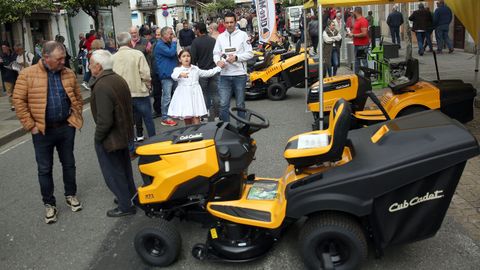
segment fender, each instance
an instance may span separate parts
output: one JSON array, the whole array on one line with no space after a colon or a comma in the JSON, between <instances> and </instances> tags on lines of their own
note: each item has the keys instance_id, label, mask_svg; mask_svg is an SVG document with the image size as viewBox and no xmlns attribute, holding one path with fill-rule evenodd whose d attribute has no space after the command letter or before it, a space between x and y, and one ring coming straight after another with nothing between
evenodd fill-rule
<instances>
[{"instance_id":1,"label":"fender","mask_svg":"<svg viewBox=\"0 0 480 270\"><path fill-rule=\"evenodd\" d=\"M360 198L338 193L329 193L316 196L306 195L301 192L289 197L287 201L287 210L286 217L299 218L313 214L320 211L339 211L351 214L358 217L366 216L371 212L373 201L373 199L363 200Z\"/></svg>"},{"instance_id":2,"label":"fender","mask_svg":"<svg viewBox=\"0 0 480 270\"><path fill-rule=\"evenodd\" d=\"M389 90L384 93L380 99L382 102L382 104L389 115L392 119L396 118L399 112L405 108L412 106L422 106L428 108L432 110L440 109L440 93L439 89L432 84L427 82L421 81L412 86L406 88L407 92L400 94L395 95Z\"/></svg>"}]
</instances>

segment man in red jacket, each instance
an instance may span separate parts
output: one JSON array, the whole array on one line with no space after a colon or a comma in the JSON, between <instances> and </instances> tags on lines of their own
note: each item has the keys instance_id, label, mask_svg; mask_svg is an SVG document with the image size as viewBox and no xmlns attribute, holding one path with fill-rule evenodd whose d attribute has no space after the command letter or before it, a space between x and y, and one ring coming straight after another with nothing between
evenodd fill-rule
<instances>
[{"instance_id":1,"label":"man in red jacket","mask_svg":"<svg viewBox=\"0 0 480 270\"><path fill-rule=\"evenodd\" d=\"M96 38L96 32L95 30L91 30L89 34L90 34L85 43L85 46L87 49L89 53L91 51L91 47L92 43Z\"/></svg>"}]
</instances>

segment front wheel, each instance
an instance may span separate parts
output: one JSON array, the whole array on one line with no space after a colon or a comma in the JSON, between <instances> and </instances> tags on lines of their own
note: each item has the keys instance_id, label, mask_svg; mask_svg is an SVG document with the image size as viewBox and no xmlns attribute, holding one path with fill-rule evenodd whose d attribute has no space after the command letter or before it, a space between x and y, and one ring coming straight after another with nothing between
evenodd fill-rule
<instances>
[{"instance_id":1,"label":"front wheel","mask_svg":"<svg viewBox=\"0 0 480 270\"><path fill-rule=\"evenodd\" d=\"M148 264L155 266L165 267L173 263L177 258L180 252L181 244L181 238L178 232L172 224L164 220L160 220L160 224L158 228L145 228L138 232L134 241L135 250L142 260Z\"/></svg>"},{"instance_id":2,"label":"front wheel","mask_svg":"<svg viewBox=\"0 0 480 270\"><path fill-rule=\"evenodd\" d=\"M306 266L310 269L335 269L339 270L356 269L360 268L361 263L367 259L367 244L365 236L362 229L356 220L349 216L338 213L324 213L308 219L303 227L299 237L300 252Z\"/></svg>"},{"instance_id":3,"label":"front wheel","mask_svg":"<svg viewBox=\"0 0 480 270\"><path fill-rule=\"evenodd\" d=\"M276 101L285 99L287 90L285 86L281 83L273 83L268 87L267 91L268 99Z\"/></svg>"}]
</instances>

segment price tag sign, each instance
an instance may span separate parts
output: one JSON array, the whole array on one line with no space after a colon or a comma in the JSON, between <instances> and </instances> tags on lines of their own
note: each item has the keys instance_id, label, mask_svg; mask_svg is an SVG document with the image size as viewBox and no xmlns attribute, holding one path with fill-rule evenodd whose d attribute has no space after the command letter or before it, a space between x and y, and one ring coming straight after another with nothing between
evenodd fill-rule
<instances>
[{"instance_id":1,"label":"price tag sign","mask_svg":"<svg viewBox=\"0 0 480 270\"><path fill-rule=\"evenodd\" d=\"M306 149L323 147L328 146L329 142L329 139L327 134L313 134L311 135L300 135L298 139L298 142L297 149Z\"/></svg>"}]
</instances>

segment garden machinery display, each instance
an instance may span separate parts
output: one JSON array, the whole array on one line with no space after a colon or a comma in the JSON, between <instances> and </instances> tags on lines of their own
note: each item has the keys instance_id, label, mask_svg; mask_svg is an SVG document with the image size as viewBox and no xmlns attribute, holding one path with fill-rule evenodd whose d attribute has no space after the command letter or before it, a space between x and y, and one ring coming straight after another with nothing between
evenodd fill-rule
<instances>
[{"instance_id":1,"label":"garden machinery display","mask_svg":"<svg viewBox=\"0 0 480 270\"><path fill-rule=\"evenodd\" d=\"M299 234L298 251L308 269L358 269L367 256L369 242L379 255L389 245L407 243L432 237L439 229L468 159L478 155L480 151L476 138L459 123L438 111L423 112L356 130L350 130L351 104L340 98L331 109L328 129L303 133L289 139L283 154L288 164L281 178L262 178L246 172L255 155L258 145L251 135L270 124L267 118L249 109L231 108L231 116L239 122L238 126L223 122L212 122L180 128L165 132L148 140L135 151L139 156L139 168L144 184L139 188L135 202L150 217L154 217L155 226L143 228L135 236L134 245L139 256L148 264L165 267L172 264L178 258L181 248L181 234L171 220L175 218L188 221L197 221L208 227L205 241L192 246L192 254L196 259L229 262L247 262L265 255L281 238L290 225L299 220L305 221ZM238 117L236 111L244 112L245 118Z\"/></svg>"},{"instance_id":2,"label":"garden machinery display","mask_svg":"<svg viewBox=\"0 0 480 270\"><path fill-rule=\"evenodd\" d=\"M352 129L384 121L424 110L439 110L451 117L463 123L473 120L473 106L476 90L472 85L459 80L438 80L431 82L419 81L419 65L417 59L411 59L407 61L405 75L390 83L389 88L385 90L382 96L378 98L372 90L371 83L369 79L370 75L376 71L365 67L361 68L366 76L350 75L344 75L324 79L324 113L328 115L337 99L343 98L351 103L353 116ZM318 84L314 84L309 90L307 101L307 106L314 116L313 130L318 129L319 117ZM366 102L369 97L374 103L373 108L366 108Z\"/></svg>"}]
</instances>

